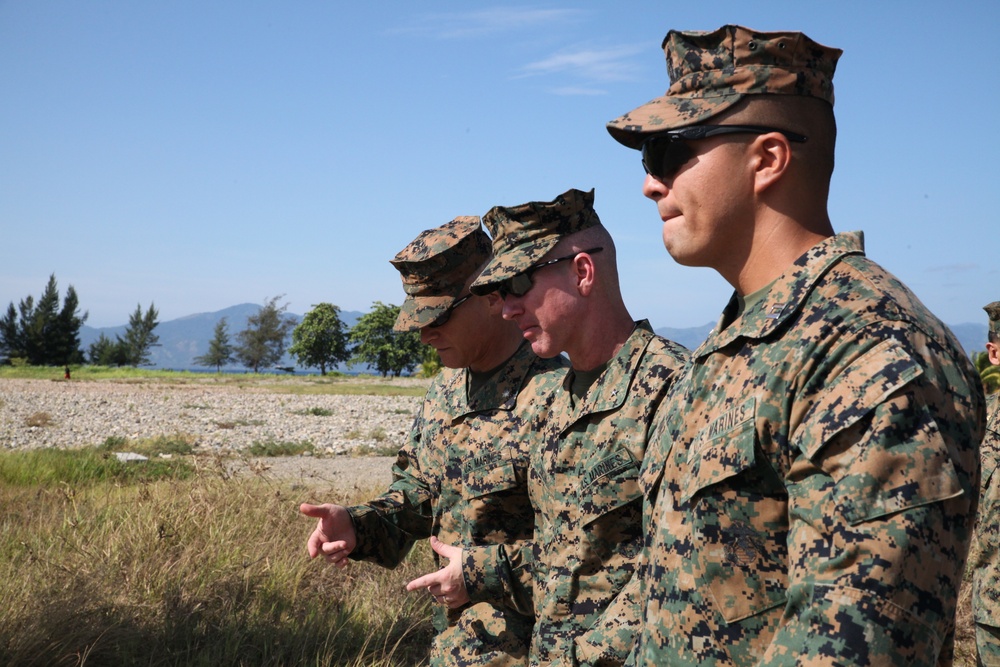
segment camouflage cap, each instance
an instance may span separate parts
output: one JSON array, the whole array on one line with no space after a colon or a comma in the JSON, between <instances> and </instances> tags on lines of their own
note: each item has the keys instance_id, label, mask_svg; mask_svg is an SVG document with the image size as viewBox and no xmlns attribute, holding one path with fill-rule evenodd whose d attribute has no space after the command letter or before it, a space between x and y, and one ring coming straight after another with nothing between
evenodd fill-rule
<instances>
[{"instance_id":1,"label":"camouflage cap","mask_svg":"<svg viewBox=\"0 0 1000 667\"><path fill-rule=\"evenodd\" d=\"M994 301L982 308L987 312L989 319L989 331L1000 336L1000 301Z\"/></svg>"},{"instance_id":2,"label":"camouflage cap","mask_svg":"<svg viewBox=\"0 0 1000 667\"><path fill-rule=\"evenodd\" d=\"M396 331L410 331L422 328L432 322L459 297L469 278L491 257L490 239L483 230L479 216L461 216L439 227L424 231L391 260L391 264L400 272L406 297L394 326Z\"/></svg>"},{"instance_id":3,"label":"camouflage cap","mask_svg":"<svg viewBox=\"0 0 1000 667\"><path fill-rule=\"evenodd\" d=\"M562 239L573 234L601 223L593 207L594 189L587 192L571 189L550 202L530 202L514 207L496 206L485 214L483 222L493 238L493 259L473 283L471 289L474 294L486 294L495 290L497 284L523 271L536 263Z\"/></svg>"},{"instance_id":4,"label":"camouflage cap","mask_svg":"<svg viewBox=\"0 0 1000 667\"><path fill-rule=\"evenodd\" d=\"M700 123L732 106L749 94L773 94L812 96L834 104L833 75L842 50L821 45L799 32L756 32L740 26L727 25L711 32L686 32L670 30L662 43L671 85L665 94L608 123L607 128L614 139L628 147L638 149L648 134Z\"/></svg>"}]
</instances>

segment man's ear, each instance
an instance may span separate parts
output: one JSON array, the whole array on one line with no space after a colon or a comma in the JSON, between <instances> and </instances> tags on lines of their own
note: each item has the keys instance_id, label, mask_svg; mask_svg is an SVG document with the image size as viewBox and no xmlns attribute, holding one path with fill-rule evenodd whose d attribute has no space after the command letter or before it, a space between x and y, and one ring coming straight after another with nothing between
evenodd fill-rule
<instances>
[{"instance_id":1,"label":"man's ear","mask_svg":"<svg viewBox=\"0 0 1000 667\"><path fill-rule=\"evenodd\" d=\"M990 363L994 365L1000 365L1000 347L996 343L987 342L986 347L987 352Z\"/></svg>"},{"instance_id":2,"label":"man's ear","mask_svg":"<svg viewBox=\"0 0 1000 667\"><path fill-rule=\"evenodd\" d=\"M593 259L589 254L581 253L576 256L572 263L575 274L577 289L582 296L588 296L594 288L596 280L596 267Z\"/></svg>"},{"instance_id":3,"label":"man's ear","mask_svg":"<svg viewBox=\"0 0 1000 667\"><path fill-rule=\"evenodd\" d=\"M778 181L787 171L790 165L792 157L792 148L789 140L779 132L772 132L758 137L752 145L755 173L755 189L757 193L762 192Z\"/></svg>"}]
</instances>

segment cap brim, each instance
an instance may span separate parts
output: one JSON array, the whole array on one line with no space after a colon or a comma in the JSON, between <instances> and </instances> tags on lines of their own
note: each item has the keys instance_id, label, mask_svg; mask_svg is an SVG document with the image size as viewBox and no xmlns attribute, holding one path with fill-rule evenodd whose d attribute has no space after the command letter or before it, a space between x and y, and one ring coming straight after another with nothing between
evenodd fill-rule
<instances>
[{"instance_id":1,"label":"cap brim","mask_svg":"<svg viewBox=\"0 0 1000 667\"><path fill-rule=\"evenodd\" d=\"M732 106L742 98L742 93L707 97L673 96L661 96L609 122L607 128L612 137L621 144L633 149L639 149L648 135L700 123Z\"/></svg>"},{"instance_id":2,"label":"cap brim","mask_svg":"<svg viewBox=\"0 0 1000 667\"><path fill-rule=\"evenodd\" d=\"M521 273L535 264L559 242L560 238L555 236L542 240L535 240L521 245L495 256L472 284L470 290L473 294L481 296L495 291L500 283Z\"/></svg>"},{"instance_id":3,"label":"cap brim","mask_svg":"<svg viewBox=\"0 0 1000 667\"><path fill-rule=\"evenodd\" d=\"M393 327L394 331L405 332L418 330L433 322L455 301L455 297L450 296L420 297L407 296L402 305L398 316Z\"/></svg>"}]
</instances>

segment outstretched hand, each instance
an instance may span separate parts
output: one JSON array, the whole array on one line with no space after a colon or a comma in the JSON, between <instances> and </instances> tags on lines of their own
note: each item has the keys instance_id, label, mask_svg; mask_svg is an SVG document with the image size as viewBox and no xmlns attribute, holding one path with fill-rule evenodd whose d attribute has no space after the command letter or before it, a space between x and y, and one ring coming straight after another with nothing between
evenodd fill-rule
<instances>
[{"instance_id":1,"label":"outstretched hand","mask_svg":"<svg viewBox=\"0 0 1000 667\"><path fill-rule=\"evenodd\" d=\"M340 568L347 566L350 562L349 555L356 546L356 535L350 515L345 507L331 504L315 505L304 503L299 507L301 514L318 519L318 525L308 539L306 547L310 557L314 558L321 555L329 562Z\"/></svg>"},{"instance_id":2,"label":"outstretched hand","mask_svg":"<svg viewBox=\"0 0 1000 667\"><path fill-rule=\"evenodd\" d=\"M432 536L429 541L432 549L439 555L449 561L446 565L437 571L420 577L408 583L406 589L410 591L425 589L434 597L435 601L445 605L452 610L462 606L470 601L462 571L462 556L463 550L459 547L448 545Z\"/></svg>"}]
</instances>

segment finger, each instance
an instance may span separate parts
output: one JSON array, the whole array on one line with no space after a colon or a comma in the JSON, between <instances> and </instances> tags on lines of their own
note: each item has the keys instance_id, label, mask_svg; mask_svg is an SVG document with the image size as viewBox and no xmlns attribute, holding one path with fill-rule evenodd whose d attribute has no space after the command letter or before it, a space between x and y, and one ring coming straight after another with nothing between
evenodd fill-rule
<instances>
[{"instance_id":1,"label":"finger","mask_svg":"<svg viewBox=\"0 0 1000 667\"><path fill-rule=\"evenodd\" d=\"M324 518L328 512L325 505L313 505L306 503L301 503L299 510L303 515L315 518Z\"/></svg>"},{"instance_id":2,"label":"finger","mask_svg":"<svg viewBox=\"0 0 1000 667\"><path fill-rule=\"evenodd\" d=\"M336 567L341 569L347 567L351 562L346 554L338 553L339 554L330 555L326 557L327 561Z\"/></svg>"},{"instance_id":3,"label":"finger","mask_svg":"<svg viewBox=\"0 0 1000 667\"><path fill-rule=\"evenodd\" d=\"M307 550L310 558L315 558L320 554L323 543L322 537L319 533L319 531L314 531L307 541Z\"/></svg>"},{"instance_id":4,"label":"finger","mask_svg":"<svg viewBox=\"0 0 1000 667\"><path fill-rule=\"evenodd\" d=\"M406 590L411 591L427 588L429 591L432 584L436 583L435 573L431 573L417 578L409 582L406 586Z\"/></svg>"},{"instance_id":5,"label":"finger","mask_svg":"<svg viewBox=\"0 0 1000 667\"><path fill-rule=\"evenodd\" d=\"M343 552L348 553L347 544L344 540L338 540L334 541L323 542L321 547L324 554L329 555L335 552Z\"/></svg>"}]
</instances>

